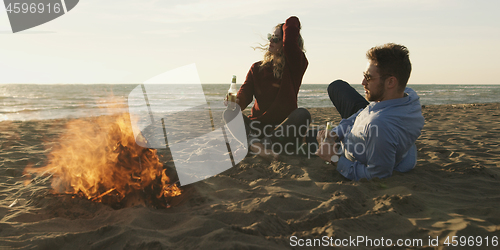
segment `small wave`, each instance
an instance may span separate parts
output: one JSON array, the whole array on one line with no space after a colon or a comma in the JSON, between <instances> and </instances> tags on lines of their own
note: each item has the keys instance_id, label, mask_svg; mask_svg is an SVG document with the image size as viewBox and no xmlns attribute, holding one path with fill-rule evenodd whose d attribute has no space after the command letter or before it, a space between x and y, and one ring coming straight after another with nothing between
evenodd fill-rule
<instances>
[{"instance_id":1,"label":"small wave","mask_svg":"<svg viewBox=\"0 0 500 250\"><path fill-rule=\"evenodd\" d=\"M305 89L301 89L300 88L299 93L307 93L315 91L313 90Z\"/></svg>"}]
</instances>

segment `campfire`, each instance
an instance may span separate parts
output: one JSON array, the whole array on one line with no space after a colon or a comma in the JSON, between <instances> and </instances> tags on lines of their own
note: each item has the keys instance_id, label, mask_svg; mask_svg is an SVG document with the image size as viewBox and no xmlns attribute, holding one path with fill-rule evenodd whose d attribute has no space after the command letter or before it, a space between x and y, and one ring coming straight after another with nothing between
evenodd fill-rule
<instances>
[{"instance_id":1,"label":"campfire","mask_svg":"<svg viewBox=\"0 0 500 250\"><path fill-rule=\"evenodd\" d=\"M52 174L51 183L54 192L60 194L70 194L74 197L81 197L92 201L99 202L119 207L122 202L129 196L140 196L145 202L157 207L169 207L168 198L180 195L181 191L177 185L171 181L161 163L155 149L144 148L137 145L135 141L128 112L115 116L101 116L97 118L72 120L66 125L66 129L58 141L58 146L52 150L48 158L48 165L40 168L26 168L27 172L37 174Z\"/></svg>"}]
</instances>

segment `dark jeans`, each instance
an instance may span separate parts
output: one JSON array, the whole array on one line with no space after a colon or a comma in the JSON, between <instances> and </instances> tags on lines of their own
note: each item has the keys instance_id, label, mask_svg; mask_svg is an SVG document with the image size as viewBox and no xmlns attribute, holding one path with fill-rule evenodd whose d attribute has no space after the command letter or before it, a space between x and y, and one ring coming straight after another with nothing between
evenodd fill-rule
<instances>
[{"instance_id":1,"label":"dark jeans","mask_svg":"<svg viewBox=\"0 0 500 250\"><path fill-rule=\"evenodd\" d=\"M261 139L259 140L267 147L274 145L274 143L278 143L284 146L295 146L302 143L302 138L305 137L308 131L309 124L311 123L311 116L308 110L303 108L297 108L296 110L292 111L288 117L280 124L276 125L261 123L260 121L250 120L247 116L243 115L247 137L250 145L253 142L249 140ZM224 111L224 120L229 121L236 113L228 109Z\"/></svg>"},{"instance_id":2,"label":"dark jeans","mask_svg":"<svg viewBox=\"0 0 500 250\"><path fill-rule=\"evenodd\" d=\"M336 80L329 85L327 89L328 94L330 99L340 114L343 119L347 118L351 116L361 109L366 107L370 103L346 82L341 80ZM310 131L306 142L315 145L310 148L318 148L318 143L316 137L318 131Z\"/></svg>"},{"instance_id":3,"label":"dark jeans","mask_svg":"<svg viewBox=\"0 0 500 250\"><path fill-rule=\"evenodd\" d=\"M251 120L246 116L244 116L245 127L247 132L247 137L252 133L258 135L258 139L259 138L272 141L269 143L279 143L283 145L290 143L296 143L299 138L299 144L304 136L305 138L310 122L311 124L311 116L308 110L303 108L298 108L293 111L290 114L281 124L277 125L265 124L255 120Z\"/></svg>"},{"instance_id":4,"label":"dark jeans","mask_svg":"<svg viewBox=\"0 0 500 250\"><path fill-rule=\"evenodd\" d=\"M327 89L329 97L333 104L336 108L340 114L343 119L347 118L351 116L361 109L365 108L369 103L366 99L362 96L352 87L346 82L341 80L336 80L329 85Z\"/></svg>"}]
</instances>

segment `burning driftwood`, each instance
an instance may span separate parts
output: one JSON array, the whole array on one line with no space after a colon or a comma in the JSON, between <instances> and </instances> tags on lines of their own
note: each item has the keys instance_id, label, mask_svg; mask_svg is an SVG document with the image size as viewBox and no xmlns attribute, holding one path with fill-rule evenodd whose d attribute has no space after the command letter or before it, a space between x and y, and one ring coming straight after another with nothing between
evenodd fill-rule
<instances>
[{"instance_id":1,"label":"burning driftwood","mask_svg":"<svg viewBox=\"0 0 500 250\"><path fill-rule=\"evenodd\" d=\"M144 201L155 206L163 206L168 207L167 199L180 195L181 191L176 184L172 183L158 157L156 150L141 147L136 144L130 121L129 115L125 113L117 116L103 116L91 119L80 119L71 121L67 124L66 129L59 140L59 145L53 149L49 156L49 164L41 168L26 168L27 172L41 174L52 174L52 187L55 193L64 193L85 198L94 201L120 207L120 203L124 202L127 196L140 194Z\"/></svg>"}]
</instances>

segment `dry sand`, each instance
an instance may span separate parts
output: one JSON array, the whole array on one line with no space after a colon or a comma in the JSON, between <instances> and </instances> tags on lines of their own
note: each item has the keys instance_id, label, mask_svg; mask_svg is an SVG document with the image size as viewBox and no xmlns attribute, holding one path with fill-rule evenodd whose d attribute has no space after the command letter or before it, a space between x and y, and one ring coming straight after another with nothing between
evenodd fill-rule
<instances>
[{"instance_id":1,"label":"dry sand","mask_svg":"<svg viewBox=\"0 0 500 250\"><path fill-rule=\"evenodd\" d=\"M441 248L447 236L473 236L475 240L467 243L477 245L477 237L482 238L482 246L494 244L494 237L500 237L500 149L498 141L500 137L500 104L441 105L424 107L423 112L427 122L418 141L419 159L416 168L408 173L396 173L390 178L356 182L345 179L331 166L316 157L286 156L272 163L256 156L249 156L235 167L215 177L184 187L182 196L174 198L170 209L157 209L141 204L120 209L78 198L74 199L66 195L50 194L48 179L39 179L26 187L22 177L25 166L39 167L46 164L47 156L68 120L0 122L0 219L0 249L224 249L290 249L296 243L290 240L292 236L303 239L320 239L325 236L340 240L361 236L373 239L391 239L394 244L400 239L420 239L425 247L429 244L429 239L439 238ZM310 108L315 124L341 120L334 108ZM344 249L374 249L362 244Z\"/></svg>"}]
</instances>

